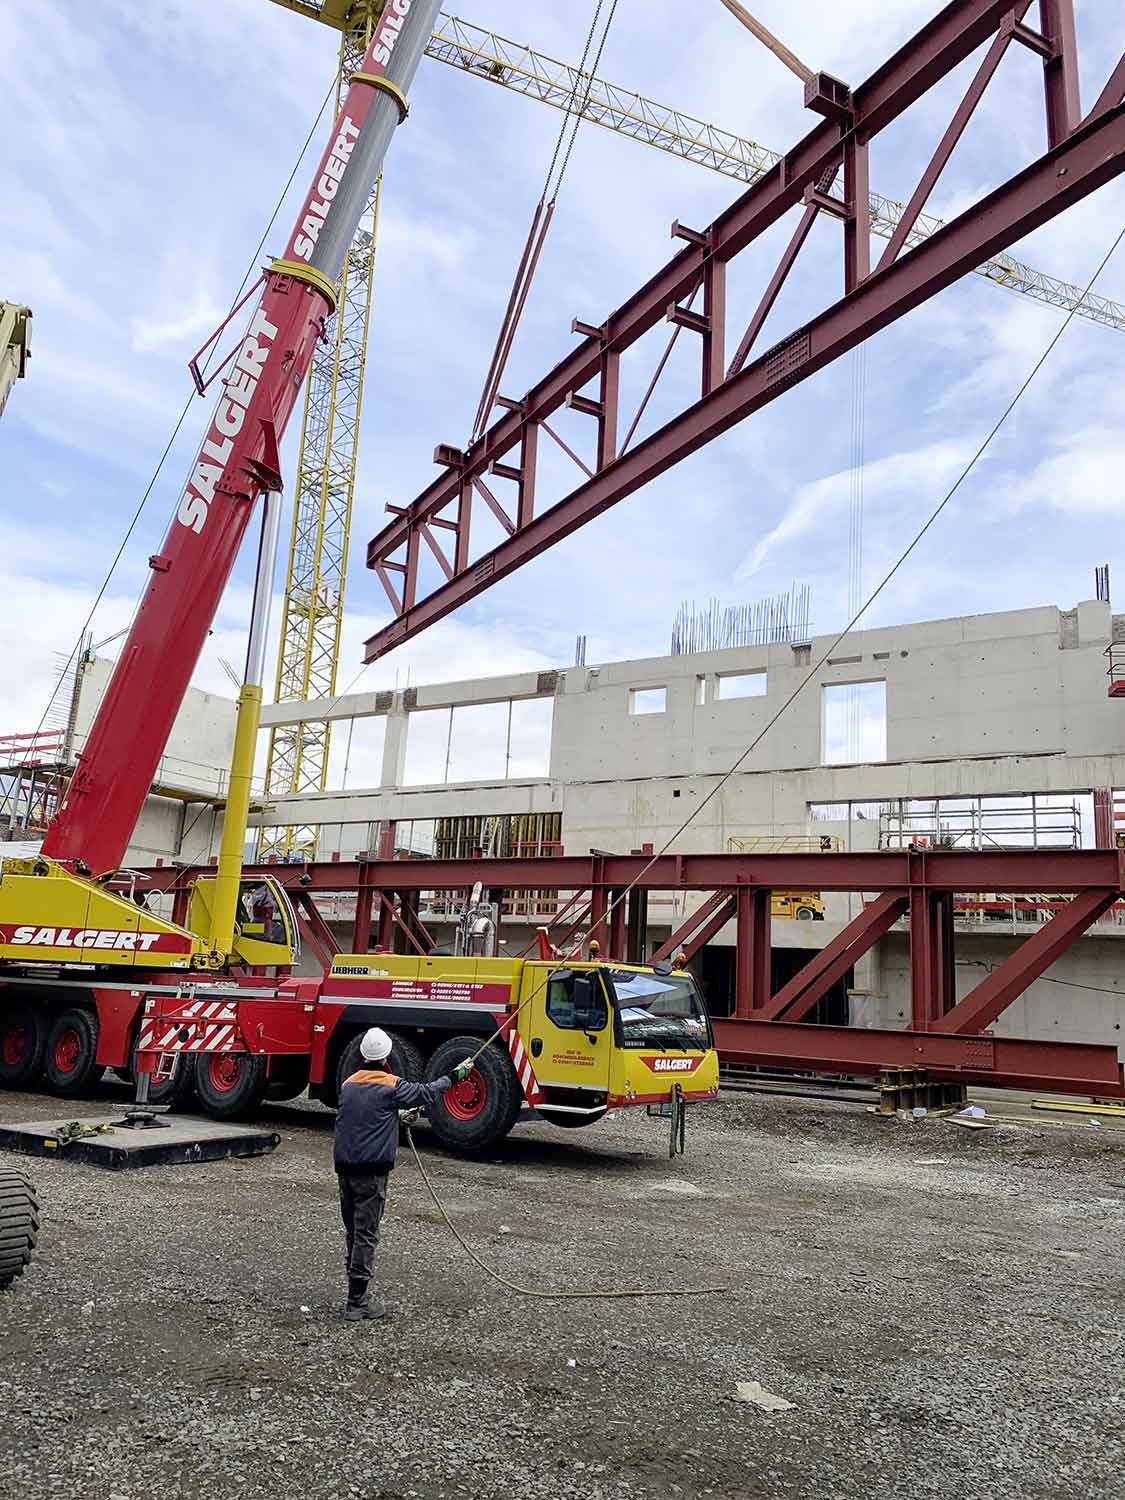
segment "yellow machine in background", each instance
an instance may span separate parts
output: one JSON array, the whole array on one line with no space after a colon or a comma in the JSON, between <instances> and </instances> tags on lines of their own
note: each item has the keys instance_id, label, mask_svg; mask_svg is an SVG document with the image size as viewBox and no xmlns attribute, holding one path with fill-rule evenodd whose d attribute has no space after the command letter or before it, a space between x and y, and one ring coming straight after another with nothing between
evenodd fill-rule
<instances>
[{"instance_id":1,"label":"yellow machine in background","mask_svg":"<svg viewBox=\"0 0 1125 1500\"><path fill-rule=\"evenodd\" d=\"M759 835L742 837L727 837L727 853L815 853L819 854L839 852L843 849L843 839L835 835ZM775 919L824 920L826 909L822 894L812 890L790 890L771 892L771 917Z\"/></svg>"}]
</instances>

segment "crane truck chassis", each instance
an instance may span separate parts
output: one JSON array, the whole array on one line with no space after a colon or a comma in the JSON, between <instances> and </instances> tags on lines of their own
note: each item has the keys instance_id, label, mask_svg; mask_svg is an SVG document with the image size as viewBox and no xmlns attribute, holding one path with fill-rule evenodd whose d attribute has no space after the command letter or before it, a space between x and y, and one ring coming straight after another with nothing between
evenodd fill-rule
<instances>
[{"instance_id":1,"label":"crane truck chassis","mask_svg":"<svg viewBox=\"0 0 1125 1500\"><path fill-rule=\"evenodd\" d=\"M718 1094L718 1060L707 1015L693 978L666 965L642 966L552 958L535 960L372 953L338 956L324 977L268 979L239 974L218 978L162 974L124 982L108 971L80 985L74 977L27 971L20 980L5 978L0 1013L0 1083L27 1088L42 1082L63 1097L87 1091L108 1066L130 1075L150 1074L149 1102L176 1104L196 1094L204 1112L217 1120L251 1116L264 1099L294 1098L308 1087L314 1098L334 1106L342 1080L358 1067L359 1040L369 1026L379 1024L393 1036L390 1070L410 1081L438 1077L481 1049L475 1069L428 1110L435 1135L449 1149L473 1152L494 1146L527 1110L564 1129L593 1125L613 1109L708 1101Z\"/></svg>"}]
</instances>

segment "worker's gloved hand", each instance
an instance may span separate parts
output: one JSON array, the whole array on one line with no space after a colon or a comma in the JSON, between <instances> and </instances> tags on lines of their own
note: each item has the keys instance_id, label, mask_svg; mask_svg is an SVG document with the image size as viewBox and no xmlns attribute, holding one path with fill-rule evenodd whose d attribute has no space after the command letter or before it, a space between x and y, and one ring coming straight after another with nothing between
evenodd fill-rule
<instances>
[{"instance_id":1,"label":"worker's gloved hand","mask_svg":"<svg viewBox=\"0 0 1125 1500\"><path fill-rule=\"evenodd\" d=\"M452 1077L455 1082L460 1082L467 1078L473 1070L475 1064L473 1058L468 1058L455 1066L452 1071Z\"/></svg>"},{"instance_id":2,"label":"worker's gloved hand","mask_svg":"<svg viewBox=\"0 0 1125 1500\"><path fill-rule=\"evenodd\" d=\"M404 1125L411 1125L417 1122L420 1117L421 1110L416 1107L414 1108L398 1110L398 1115L400 1123Z\"/></svg>"}]
</instances>

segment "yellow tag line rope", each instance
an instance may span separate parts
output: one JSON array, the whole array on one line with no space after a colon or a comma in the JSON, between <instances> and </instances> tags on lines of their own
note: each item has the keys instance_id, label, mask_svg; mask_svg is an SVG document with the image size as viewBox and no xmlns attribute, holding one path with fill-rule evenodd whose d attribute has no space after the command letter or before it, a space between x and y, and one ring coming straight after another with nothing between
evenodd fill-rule
<instances>
[{"instance_id":1,"label":"yellow tag line rope","mask_svg":"<svg viewBox=\"0 0 1125 1500\"><path fill-rule=\"evenodd\" d=\"M422 1163L410 1126L405 1125L407 1140L424 1183L447 1227L469 1257L489 1277L509 1290L519 1295L544 1300L618 1299L662 1297L688 1297L714 1295L739 1295L744 1289L724 1286L713 1286L686 1288L633 1288L576 1290L556 1289L544 1290L527 1287L511 1281L486 1263L469 1244L451 1220Z\"/></svg>"}]
</instances>

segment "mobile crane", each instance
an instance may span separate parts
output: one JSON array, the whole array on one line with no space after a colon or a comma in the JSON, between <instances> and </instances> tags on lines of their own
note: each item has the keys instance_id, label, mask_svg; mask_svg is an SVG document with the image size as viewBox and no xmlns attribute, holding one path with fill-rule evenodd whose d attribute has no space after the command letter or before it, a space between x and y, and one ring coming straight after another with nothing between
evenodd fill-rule
<instances>
[{"instance_id":1,"label":"mobile crane","mask_svg":"<svg viewBox=\"0 0 1125 1500\"><path fill-rule=\"evenodd\" d=\"M0 863L0 1085L29 1087L42 1078L56 1095L80 1095L106 1066L136 1074L148 1103L176 1103L194 1088L206 1113L224 1119L251 1112L265 1095L293 1096L307 1087L332 1104L366 1026L386 1024L395 1037L392 1065L405 1077L437 1076L455 1060L480 1052L474 1072L433 1107L430 1120L446 1144L477 1150L504 1136L525 1104L563 1125L590 1124L612 1107L715 1097L718 1069L707 1018L691 976L662 969L539 960L352 955L337 959L320 980L293 976L298 928L281 883L241 878L281 500L278 447L335 300L335 281L394 131L407 114L406 95L434 23L440 0L388 0L351 84L282 257L273 261L227 322L262 288L242 338L208 380L194 359L191 368L200 394L227 369L218 403L160 552L148 559L152 574L84 749L38 853ZM258 501L262 514L254 601L217 872L194 883L185 922L169 921L111 888Z\"/></svg>"}]
</instances>

